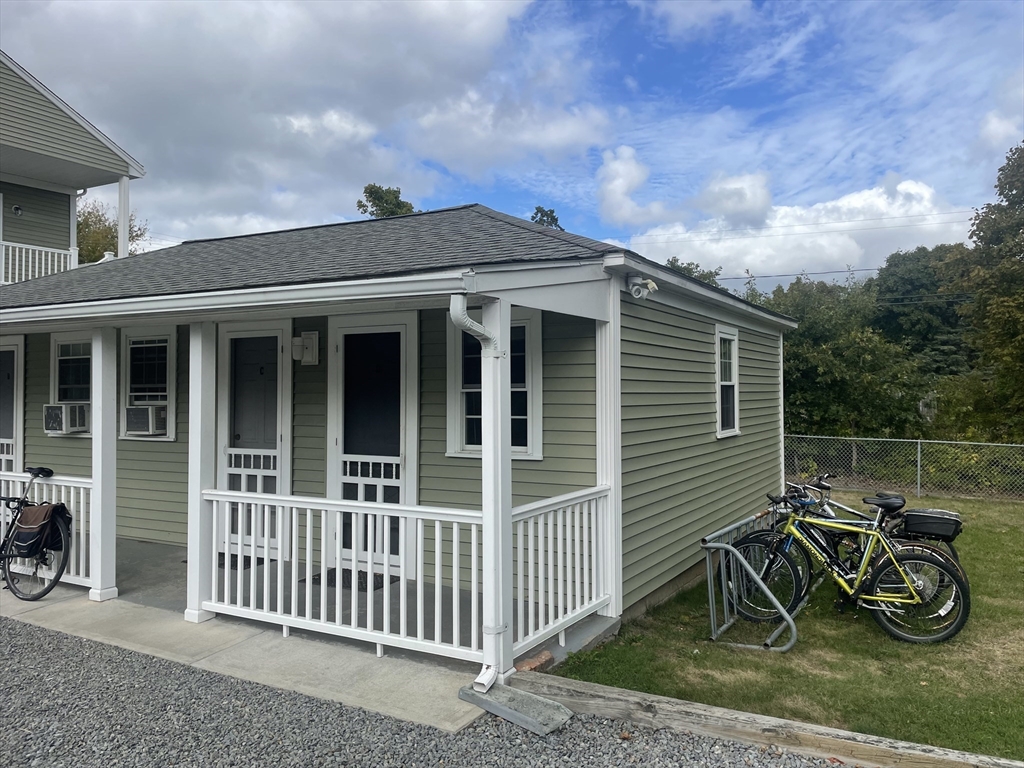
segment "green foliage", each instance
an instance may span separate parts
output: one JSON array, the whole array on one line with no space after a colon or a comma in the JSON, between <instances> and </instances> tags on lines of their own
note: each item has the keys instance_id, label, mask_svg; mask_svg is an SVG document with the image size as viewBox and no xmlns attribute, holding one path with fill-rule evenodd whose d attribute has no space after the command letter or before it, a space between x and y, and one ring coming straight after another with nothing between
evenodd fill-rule
<instances>
[{"instance_id":1,"label":"green foliage","mask_svg":"<svg viewBox=\"0 0 1024 768\"><path fill-rule=\"evenodd\" d=\"M562 231L565 229L559 225L559 221L554 209L546 209L538 205L530 218L531 221L540 225Z\"/></svg>"},{"instance_id":2,"label":"green foliage","mask_svg":"<svg viewBox=\"0 0 1024 768\"><path fill-rule=\"evenodd\" d=\"M779 287L764 302L767 308L794 318L801 324L797 329L786 333L784 355L785 416L787 431L802 434L848 436L897 437L913 436L922 421L917 406L924 392L924 383L916 361L908 355L905 347L889 341L869 324L875 312L875 291L873 286L851 280L844 284L828 283L797 278L787 289Z\"/></svg>"},{"instance_id":3,"label":"green foliage","mask_svg":"<svg viewBox=\"0 0 1024 768\"><path fill-rule=\"evenodd\" d=\"M97 200L87 200L77 208L77 240L80 264L91 263L101 260L105 252L117 252L118 224L116 212L112 212L109 207ZM135 212L131 212L129 218L129 254L134 255L142 251L148 236L148 222L138 220Z\"/></svg>"},{"instance_id":4,"label":"green foliage","mask_svg":"<svg viewBox=\"0 0 1024 768\"><path fill-rule=\"evenodd\" d=\"M999 202L988 204L976 212L971 231L972 248L965 248L953 254L943 265L947 277L955 290L971 293L973 299L961 307L961 313L970 326L969 339L980 355L981 363L978 374L988 385L988 400L992 407L982 409L1001 414L1000 424L988 421L981 426L992 440L1024 441L1024 288L1024 145L1018 145L1008 152L1005 164L1000 168L995 186Z\"/></svg>"},{"instance_id":5,"label":"green foliage","mask_svg":"<svg viewBox=\"0 0 1024 768\"><path fill-rule=\"evenodd\" d=\"M681 263L678 257L674 256L666 261L666 266L676 271L718 288L724 288L717 280L722 271L722 267L720 266L712 270L703 269L697 262L691 262Z\"/></svg>"},{"instance_id":6,"label":"green foliage","mask_svg":"<svg viewBox=\"0 0 1024 768\"><path fill-rule=\"evenodd\" d=\"M363 196L366 200L361 199L356 202L357 209L361 214L369 215L373 218L378 219L410 214L415 212L412 204L401 199L401 189L397 187L393 188L389 187L385 188L377 184L371 183L364 187Z\"/></svg>"}]
</instances>

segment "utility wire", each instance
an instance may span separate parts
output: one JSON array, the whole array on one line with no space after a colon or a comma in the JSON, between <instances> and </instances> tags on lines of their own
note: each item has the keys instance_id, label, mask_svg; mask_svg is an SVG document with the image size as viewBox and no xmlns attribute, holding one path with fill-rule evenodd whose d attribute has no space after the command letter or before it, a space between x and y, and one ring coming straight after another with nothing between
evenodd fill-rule
<instances>
[{"instance_id":1,"label":"utility wire","mask_svg":"<svg viewBox=\"0 0 1024 768\"><path fill-rule=\"evenodd\" d=\"M970 220L954 220L942 222L924 222L909 224L899 224L888 226L851 228L805 232L780 233L760 235L738 236L722 238L714 237L688 238L681 238L661 240L656 242L662 243L677 242L722 242L747 239L759 239L781 237L792 237L866 231L882 230L963 223L967 223ZM640 240L629 240L631 244Z\"/></svg>"}]
</instances>

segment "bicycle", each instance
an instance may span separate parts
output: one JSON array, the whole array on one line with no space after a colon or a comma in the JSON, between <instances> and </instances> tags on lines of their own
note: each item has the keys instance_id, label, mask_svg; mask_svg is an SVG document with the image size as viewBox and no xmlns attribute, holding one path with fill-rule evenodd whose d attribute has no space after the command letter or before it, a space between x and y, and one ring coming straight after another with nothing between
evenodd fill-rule
<instances>
[{"instance_id":1,"label":"bicycle","mask_svg":"<svg viewBox=\"0 0 1024 768\"><path fill-rule=\"evenodd\" d=\"M54 505L47 520L29 519L25 510L43 506L29 502L29 493L37 479L52 477L53 470L43 467L27 467L26 471L31 477L20 497L0 496L0 500L6 507L4 514L5 530L0 546L0 566L7 589L20 600L33 601L42 598L56 586L67 567L70 545L68 523L65 517L71 518L63 504Z\"/></svg>"},{"instance_id":2,"label":"bicycle","mask_svg":"<svg viewBox=\"0 0 1024 768\"><path fill-rule=\"evenodd\" d=\"M931 552L902 548L885 530L886 511L878 506L874 517L855 512L860 519L845 520L817 515L813 503L806 503L806 492L799 488L783 497L768 496L777 509L789 510L780 532L751 534L734 545L755 568L759 577L788 612L800 602L806 593L800 578L800 571L790 553L794 543L837 584L844 599L870 610L874 621L891 636L905 642L926 643L946 641L961 631L970 614L970 592L958 568ZM739 591L745 597L737 602L738 613L757 621L776 621L782 617L766 597L747 585ZM853 542L850 547L836 541Z\"/></svg>"}]
</instances>

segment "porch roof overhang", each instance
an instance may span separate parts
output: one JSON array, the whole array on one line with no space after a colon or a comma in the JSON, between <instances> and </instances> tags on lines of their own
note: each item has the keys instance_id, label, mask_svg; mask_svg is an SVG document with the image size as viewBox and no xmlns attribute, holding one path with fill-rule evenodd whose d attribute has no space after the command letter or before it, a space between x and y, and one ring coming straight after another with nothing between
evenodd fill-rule
<instances>
[{"instance_id":1,"label":"porch roof overhang","mask_svg":"<svg viewBox=\"0 0 1024 768\"><path fill-rule=\"evenodd\" d=\"M603 299L609 277L600 258L585 261L506 264L454 269L421 274L248 289L142 297L0 309L0 321L6 334L31 333L74 326L79 328L146 323L187 323L245 318L280 317L283 311L293 317L448 306L451 294L467 294L470 304L479 304L491 299L504 299L518 305L555 311L604 321L608 319L607 302Z\"/></svg>"}]
</instances>

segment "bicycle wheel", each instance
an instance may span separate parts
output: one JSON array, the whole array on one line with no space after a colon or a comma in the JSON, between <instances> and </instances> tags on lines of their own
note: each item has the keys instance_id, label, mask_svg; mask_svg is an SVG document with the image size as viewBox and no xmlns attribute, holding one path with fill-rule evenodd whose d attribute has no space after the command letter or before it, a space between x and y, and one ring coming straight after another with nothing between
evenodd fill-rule
<instances>
[{"instance_id":1,"label":"bicycle wheel","mask_svg":"<svg viewBox=\"0 0 1024 768\"><path fill-rule=\"evenodd\" d=\"M882 629L898 640L914 643L933 643L948 640L961 631L970 614L970 596L965 584L956 569L947 562L928 554L899 552L894 561L889 559L874 570L864 594L872 596L909 598L912 594L903 577L904 572L911 581L922 602L918 604L892 603L870 601L871 614Z\"/></svg>"},{"instance_id":2,"label":"bicycle wheel","mask_svg":"<svg viewBox=\"0 0 1024 768\"><path fill-rule=\"evenodd\" d=\"M968 577L961 563L946 551L930 541L896 538L892 538L891 543L897 548L898 552L904 553L929 555L943 561L955 569L963 581L968 595L971 591ZM880 566L887 556L883 553L875 560L874 567Z\"/></svg>"},{"instance_id":3,"label":"bicycle wheel","mask_svg":"<svg viewBox=\"0 0 1024 768\"><path fill-rule=\"evenodd\" d=\"M8 540L0 554L3 560L5 580L10 591L21 600L31 601L40 599L51 591L60 579L67 565L70 546L70 539L66 524L62 518L55 516L51 520L59 533L61 545L60 549L44 548L37 556L29 558L10 557L10 553L14 545L13 536Z\"/></svg>"},{"instance_id":4,"label":"bicycle wheel","mask_svg":"<svg viewBox=\"0 0 1024 768\"><path fill-rule=\"evenodd\" d=\"M793 560L801 581L801 588L800 595L801 599L806 595L810 588L813 580L813 569L814 563L808 553L795 539L790 547L785 548L785 542L788 537L780 532L770 530L754 531L742 540L752 540L761 539L766 541L779 540L779 545Z\"/></svg>"},{"instance_id":5,"label":"bicycle wheel","mask_svg":"<svg viewBox=\"0 0 1024 768\"><path fill-rule=\"evenodd\" d=\"M798 568L792 557L782 549L780 541L757 534L752 534L741 539L733 545L787 613L791 613L801 600L803 588ZM758 585L745 568L730 556L727 571L729 575L728 584L735 609L740 616L752 622L780 621L781 615L768 596Z\"/></svg>"}]
</instances>

